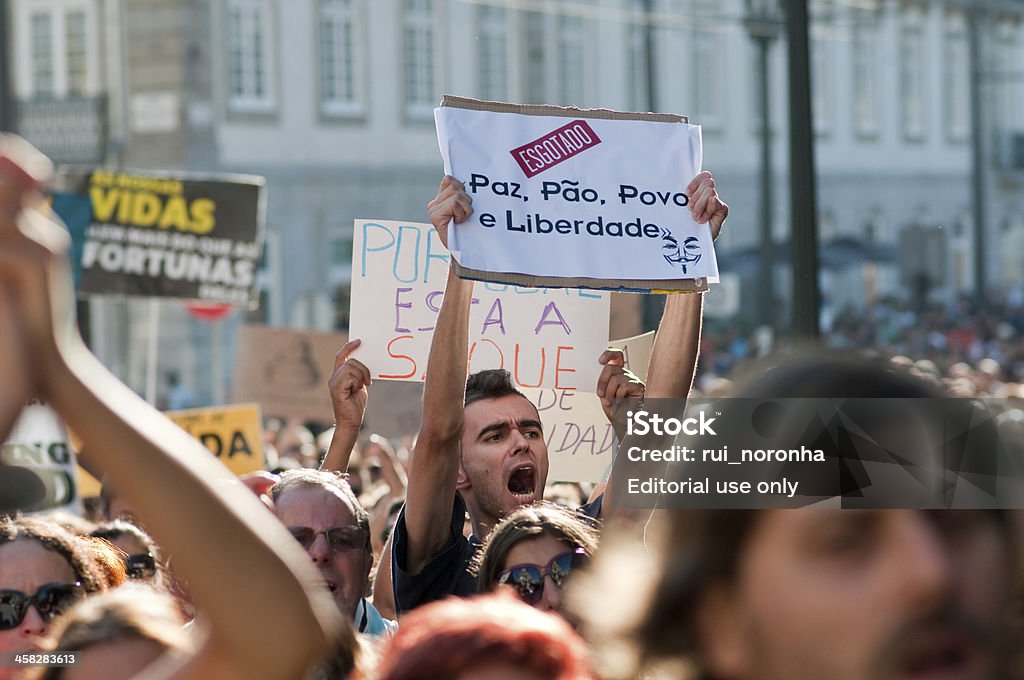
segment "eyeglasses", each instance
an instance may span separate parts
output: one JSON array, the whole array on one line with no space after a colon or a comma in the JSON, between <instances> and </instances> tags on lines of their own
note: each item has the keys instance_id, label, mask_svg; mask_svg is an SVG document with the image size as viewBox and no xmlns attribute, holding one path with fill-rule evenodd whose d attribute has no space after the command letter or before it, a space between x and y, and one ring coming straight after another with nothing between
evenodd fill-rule
<instances>
[{"instance_id":1,"label":"eyeglasses","mask_svg":"<svg viewBox=\"0 0 1024 680\"><path fill-rule=\"evenodd\" d=\"M124 562L128 578L136 580L146 580L151 579L155 576L156 570L156 566L155 559L152 553L143 553L133 554L125 557Z\"/></svg>"},{"instance_id":2,"label":"eyeglasses","mask_svg":"<svg viewBox=\"0 0 1024 680\"><path fill-rule=\"evenodd\" d=\"M533 605L541 600L545 583L544 576L550 576L553 582L559 589L563 588L567 578L571 572L580 568L589 561L589 555L585 549L581 547L572 551L568 551L555 556L543 567L535 564L523 564L513 566L501 572L498 577L498 584L509 584L514 586L519 596L525 603Z\"/></svg>"},{"instance_id":3,"label":"eyeglasses","mask_svg":"<svg viewBox=\"0 0 1024 680\"><path fill-rule=\"evenodd\" d=\"M14 628L22 623L30 605L34 605L42 618L47 623L65 611L78 600L84 597L85 592L80 583L70 584L49 583L42 586L32 595L16 590L0 590L0 631Z\"/></svg>"},{"instance_id":4,"label":"eyeglasses","mask_svg":"<svg viewBox=\"0 0 1024 680\"><path fill-rule=\"evenodd\" d=\"M363 529L357 526L348 525L335 527L322 531L316 531L308 527L289 527L289 531L305 550L309 550L319 535L323 534L332 550L336 552L346 552L366 549L368 542L368 535Z\"/></svg>"}]
</instances>

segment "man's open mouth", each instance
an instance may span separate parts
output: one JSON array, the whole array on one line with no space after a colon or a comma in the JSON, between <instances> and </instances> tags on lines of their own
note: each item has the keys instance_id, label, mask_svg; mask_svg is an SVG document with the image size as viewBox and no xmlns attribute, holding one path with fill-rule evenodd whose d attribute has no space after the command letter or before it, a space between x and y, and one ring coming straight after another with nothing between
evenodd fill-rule
<instances>
[{"instance_id":1,"label":"man's open mouth","mask_svg":"<svg viewBox=\"0 0 1024 680\"><path fill-rule=\"evenodd\" d=\"M535 468L531 465L524 465L515 469L510 476L507 487L510 492L514 496L519 500L525 501L529 501L533 499L535 491L535 479L536 473Z\"/></svg>"}]
</instances>

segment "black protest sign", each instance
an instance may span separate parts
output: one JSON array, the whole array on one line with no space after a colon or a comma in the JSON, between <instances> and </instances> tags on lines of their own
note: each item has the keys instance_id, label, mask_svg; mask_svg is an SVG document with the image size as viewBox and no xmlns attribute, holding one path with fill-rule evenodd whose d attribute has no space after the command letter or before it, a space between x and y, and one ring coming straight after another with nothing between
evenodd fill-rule
<instances>
[{"instance_id":1,"label":"black protest sign","mask_svg":"<svg viewBox=\"0 0 1024 680\"><path fill-rule=\"evenodd\" d=\"M255 274L261 250L264 212L262 200L264 179L246 176L204 176L185 174L159 174L134 171L81 171L62 169L56 197L75 195L90 201L92 219L82 234L80 295L103 294L194 299L250 306L256 305ZM54 200L55 210L60 214L61 201Z\"/></svg>"}]
</instances>

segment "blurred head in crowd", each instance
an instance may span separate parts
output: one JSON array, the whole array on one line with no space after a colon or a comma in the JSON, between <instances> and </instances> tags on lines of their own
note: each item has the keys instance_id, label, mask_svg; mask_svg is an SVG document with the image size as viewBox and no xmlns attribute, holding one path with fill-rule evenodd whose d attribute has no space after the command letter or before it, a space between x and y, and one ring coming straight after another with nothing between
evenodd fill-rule
<instances>
[{"instance_id":1,"label":"blurred head in crowd","mask_svg":"<svg viewBox=\"0 0 1024 680\"><path fill-rule=\"evenodd\" d=\"M465 398L464 425L461 441L461 463L457 486L474 521L491 526L511 511L542 498L548 471L548 453L537 408L513 386L509 372L502 370L485 370L468 376Z\"/></svg>"},{"instance_id":2,"label":"blurred head in crowd","mask_svg":"<svg viewBox=\"0 0 1024 680\"><path fill-rule=\"evenodd\" d=\"M526 606L510 597L495 594L468 599L452 598L420 607L403 618L401 627L384 650L378 669L378 680L424 680L438 678L453 680L480 680L498 678L505 680L587 680L595 677L589 669L586 647L568 624L558 618Z\"/></svg>"},{"instance_id":3,"label":"blurred head in crowd","mask_svg":"<svg viewBox=\"0 0 1024 680\"><path fill-rule=\"evenodd\" d=\"M353 447L348 464L346 480L357 498L361 498L368 488L363 472L363 450L358 441Z\"/></svg>"},{"instance_id":4,"label":"blurred head in crowd","mask_svg":"<svg viewBox=\"0 0 1024 680\"><path fill-rule=\"evenodd\" d=\"M544 500L570 508L578 508L586 502L586 497L583 493L579 484L571 483L557 483L546 485L544 493Z\"/></svg>"},{"instance_id":5,"label":"blurred head in crowd","mask_svg":"<svg viewBox=\"0 0 1024 680\"><path fill-rule=\"evenodd\" d=\"M125 562L123 561L121 551L106 541L87 535L78 537L85 543L92 559L97 565L103 577L104 591L119 587L127 582L128 578Z\"/></svg>"},{"instance_id":6,"label":"blurred head in crowd","mask_svg":"<svg viewBox=\"0 0 1024 680\"><path fill-rule=\"evenodd\" d=\"M1006 513L982 510L898 510L805 508L788 510L678 510L665 512L661 535L647 560L642 546L617 545L616 537L607 535L596 568L597 578L578 591L588 630L611 677L629 677L640 668L683 660L695 667L697 677L720 680L786 679L885 680L920 678L1005 678L1010 654L1019 647L1018 614L1019 565L1014 528ZM932 383L884 365L831 357L787 361L767 369L740 390L739 396L862 397L933 397L939 394ZM623 604L618 617L607 617L608 600ZM870 435L872 423L860 423Z\"/></svg>"},{"instance_id":7,"label":"blurred head in crowd","mask_svg":"<svg viewBox=\"0 0 1024 680\"><path fill-rule=\"evenodd\" d=\"M172 597L146 586L130 585L86 600L72 608L56 625L52 633L54 652L75 651L80 653L76 665L51 668L42 675L43 680L88 680L99 678L106 680L127 680L136 676L167 652L177 653L184 657L194 649L191 637L183 627L184 621Z\"/></svg>"},{"instance_id":8,"label":"blurred head in crowd","mask_svg":"<svg viewBox=\"0 0 1024 680\"><path fill-rule=\"evenodd\" d=\"M351 619L355 614L359 600L366 595L372 562L368 514L358 501L342 475L323 471L303 469L285 471L271 490L276 515L307 552L320 571L341 612Z\"/></svg>"},{"instance_id":9,"label":"blurred head in crowd","mask_svg":"<svg viewBox=\"0 0 1024 680\"><path fill-rule=\"evenodd\" d=\"M40 519L18 518L0 518L0 653L35 651L43 647L51 621L89 593L103 589L106 583L105 575L93 556L87 543L55 523ZM13 677L14 668L0 665L0 679L4 680Z\"/></svg>"},{"instance_id":10,"label":"blurred head in crowd","mask_svg":"<svg viewBox=\"0 0 1024 680\"><path fill-rule=\"evenodd\" d=\"M51 511L46 514L47 520L58 524L72 533L81 536L89 535L97 526L96 523L65 510L59 510Z\"/></svg>"},{"instance_id":11,"label":"blurred head in crowd","mask_svg":"<svg viewBox=\"0 0 1024 680\"><path fill-rule=\"evenodd\" d=\"M382 481L383 477L383 472L380 459L386 457L398 464L398 458L395 450L387 438L375 433L371 434L363 448L363 456L369 484L374 485Z\"/></svg>"},{"instance_id":12,"label":"blurred head in crowd","mask_svg":"<svg viewBox=\"0 0 1024 680\"><path fill-rule=\"evenodd\" d=\"M673 511L649 580L643 578L645 566L633 564L621 550L602 566L610 570L585 595L597 647L612 654L606 661L614 677L629 677L639 666L684 657L699 669L697 677L720 680L777 679L891 680L917 678L1005 678L1009 654L1020 646L1012 609L1019 579L1011 527L1005 515L985 511L841 510L803 509L759 511ZM632 647L604 643L606 631L630 619ZM607 616L608 600L641 604L612 623ZM649 587L642 593L621 586L624 573L633 574Z\"/></svg>"},{"instance_id":13,"label":"blurred head in crowd","mask_svg":"<svg viewBox=\"0 0 1024 680\"><path fill-rule=\"evenodd\" d=\"M489 592L504 586L510 587L523 602L542 610L562 613L563 589L574 571L583 567L597 548L597 531L571 510L555 504L540 502L514 511L498 524L489 536L480 555L478 570L479 592Z\"/></svg>"},{"instance_id":14,"label":"blurred head in crowd","mask_svg":"<svg viewBox=\"0 0 1024 680\"><path fill-rule=\"evenodd\" d=\"M105 540L120 551L127 577L134 581L160 587L165 586L163 570L160 565L156 544L150 536L133 524L122 520L116 520L100 526L92 532L91 536Z\"/></svg>"},{"instance_id":15,"label":"blurred head in crowd","mask_svg":"<svg viewBox=\"0 0 1024 680\"><path fill-rule=\"evenodd\" d=\"M309 429L295 421L288 423L279 433L275 443L278 453L279 460L283 458L291 458L297 461L301 467L312 468L316 466L318 459L318 451L315 437Z\"/></svg>"}]
</instances>

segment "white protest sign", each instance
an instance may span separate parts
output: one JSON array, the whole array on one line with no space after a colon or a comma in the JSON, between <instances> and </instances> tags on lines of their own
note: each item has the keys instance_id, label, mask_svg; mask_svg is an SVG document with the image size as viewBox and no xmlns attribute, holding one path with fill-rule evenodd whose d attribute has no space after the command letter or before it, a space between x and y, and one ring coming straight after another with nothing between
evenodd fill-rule
<instances>
[{"instance_id":1,"label":"white protest sign","mask_svg":"<svg viewBox=\"0 0 1024 680\"><path fill-rule=\"evenodd\" d=\"M82 515L82 508L77 489L77 464L70 445L66 428L56 412L45 404L34 402L25 407L7 439L0 446L0 508L7 512L19 508L27 512L61 509Z\"/></svg>"},{"instance_id":2,"label":"white protest sign","mask_svg":"<svg viewBox=\"0 0 1024 680\"><path fill-rule=\"evenodd\" d=\"M528 389L523 392L536 406L541 417L550 460L549 482L561 481L572 482L600 482L612 461L614 432L601 407L600 399L592 392L577 392L548 389ZM640 335L609 341L608 346L623 349L626 360L626 367L644 380L647 370L655 333L651 331Z\"/></svg>"},{"instance_id":3,"label":"white protest sign","mask_svg":"<svg viewBox=\"0 0 1024 680\"><path fill-rule=\"evenodd\" d=\"M526 115L443 106L435 109L435 121L445 172L462 181L473 200L474 213L469 220L453 227L449 246L460 265L474 270L523 274L547 277L579 277L608 280L640 280L719 279L709 225L699 225L692 219L684 189L702 167L701 128L685 123Z\"/></svg>"},{"instance_id":4,"label":"white protest sign","mask_svg":"<svg viewBox=\"0 0 1024 680\"><path fill-rule=\"evenodd\" d=\"M369 367L373 379L423 381L433 330L448 274L448 254L430 224L359 220L355 221L349 337L363 340L355 356ZM594 391L601 367L596 361L607 345L611 294L599 291L523 288L502 284L476 284L470 318L470 372L491 368L507 368L517 386Z\"/></svg>"},{"instance_id":5,"label":"white protest sign","mask_svg":"<svg viewBox=\"0 0 1024 680\"><path fill-rule=\"evenodd\" d=\"M548 450L549 464L548 482L599 482L611 463L614 443L614 432L601 407L600 401L595 393L545 389L528 389L523 392L536 406L540 415Z\"/></svg>"}]
</instances>

